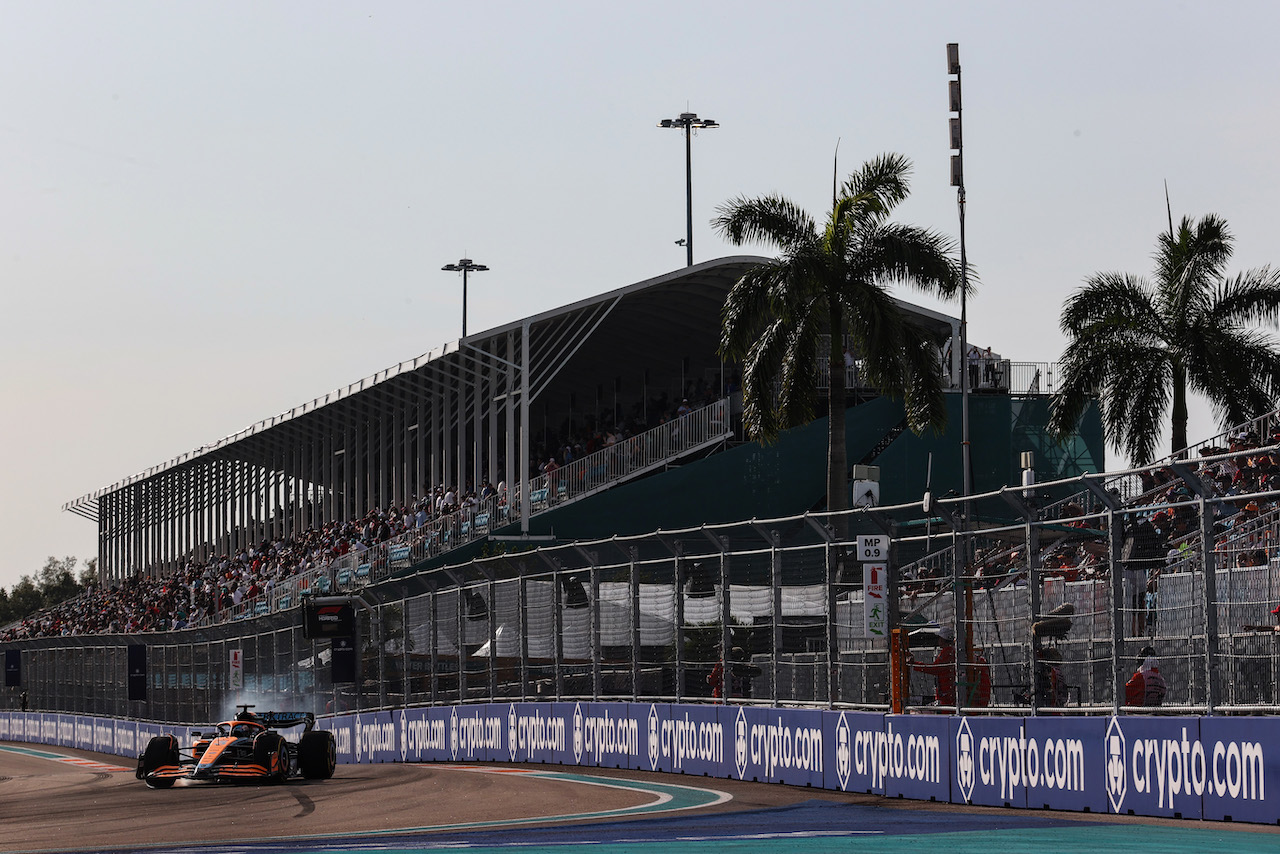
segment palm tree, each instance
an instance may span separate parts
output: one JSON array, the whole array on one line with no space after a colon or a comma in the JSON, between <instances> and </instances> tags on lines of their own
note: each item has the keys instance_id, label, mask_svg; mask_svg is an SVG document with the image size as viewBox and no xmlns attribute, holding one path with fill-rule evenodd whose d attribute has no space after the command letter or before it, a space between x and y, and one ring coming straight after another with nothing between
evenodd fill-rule
<instances>
[{"instance_id":1,"label":"palm tree","mask_svg":"<svg viewBox=\"0 0 1280 854\"><path fill-rule=\"evenodd\" d=\"M1172 403L1171 454L1187 448L1188 391L1198 392L1209 400L1220 424L1238 424L1271 410L1280 387L1280 352L1274 339L1254 324L1274 324L1280 311L1280 276L1263 266L1230 278L1222 272L1232 252L1233 239L1224 220L1210 213L1194 223L1187 217L1158 238L1153 281L1122 273L1095 273L1065 304L1060 327L1070 337L1062 359L1062 383L1054 401L1050 429L1060 438L1073 430L1086 405L1097 394L1106 434L1114 448L1128 455L1133 466L1151 463L1158 438Z\"/></svg>"},{"instance_id":2,"label":"palm tree","mask_svg":"<svg viewBox=\"0 0 1280 854\"><path fill-rule=\"evenodd\" d=\"M905 315L886 288L899 282L946 297L959 291L960 278L950 239L931 231L887 221L894 207L908 195L909 160L899 154L886 154L867 162L846 180L821 231L806 212L780 196L733 200L721 206L713 225L734 245L757 241L775 246L780 256L746 272L732 288L723 307L720 353L743 366L744 424L749 435L766 443L775 439L781 430L813 420L821 358L827 361L829 428L827 498L828 510L848 509L843 336L851 335L869 381L882 392L904 400L908 425L915 432L945 426L946 415L938 348L925 329Z\"/></svg>"}]
</instances>

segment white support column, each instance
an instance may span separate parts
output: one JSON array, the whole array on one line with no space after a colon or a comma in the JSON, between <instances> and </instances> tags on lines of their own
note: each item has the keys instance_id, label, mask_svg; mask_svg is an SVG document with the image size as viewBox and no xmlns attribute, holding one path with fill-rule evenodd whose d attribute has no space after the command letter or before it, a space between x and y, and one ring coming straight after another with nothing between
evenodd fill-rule
<instances>
[{"instance_id":1,"label":"white support column","mask_svg":"<svg viewBox=\"0 0 1280 854\"><path fill-rule=\"evenodd\" d=\"M472 390L473 408L471 437L472 457L469 479L472 487L478 493L481 481L486 470L484 458L484 413L489 407L485 405L486 389L482 366L478 359L473 361L475 370L471 375L470 383Z\"/></svg>"},{"instance_id":2,"label":"white support column","mask_svg":"<svg viewBox=\"0 0 1280 854\"><path fill-rule=\"evenodd\" d=\"M530 425L529 419L530 367L530 321L526 319L522 322L521 360L520 429L520 442L519 469L521 530L523 534L528 534L531 511L529 488Z\"/></svg>"},{"instance_id":3,"label":"white support column","mask_svg":"<svg viewBox=\"0 0 1280 854\"><path fill-rule=\"evenodd\" d=\"M444 407L444 393L442 385L437 385L432 392L432 430L430 438L431 452L431 482L432 487L442 484L447 469L445 465L443 455ZM440 381L439 370L435 370L437 383Z\"/></svg>"},{"instance_id":4,"label":"white support column","mask_svg":"<svg viewBox=\"0 0 1280 854\"><path fill-rule=\"evenodd\" d=\"M507 362L505 369L506 381L504 386L505 396L505 419L504 442L505 468L502 476L508 491L507 499L509 511L511 510L516 490L517 464L515 408L516 402L514 365L515 341L513 332L508 332L504 354Z\"/></svg>"},{"instance_id":5,"label":"white support column","mask_svg":"<svg viewBox=\"0 0 1280 854\"><path fill-rule=\"evenodd\" d=\"M427 406L428 394L423 375L420 371L415 376L416 386L415 391L416 413L415 422L418 426L413 438L415 445L415 467L414 490L419 499L428 496L431 484L428 462L427 438L431 431L428 422L429 410Z\"/></svg>"}]
</instances>

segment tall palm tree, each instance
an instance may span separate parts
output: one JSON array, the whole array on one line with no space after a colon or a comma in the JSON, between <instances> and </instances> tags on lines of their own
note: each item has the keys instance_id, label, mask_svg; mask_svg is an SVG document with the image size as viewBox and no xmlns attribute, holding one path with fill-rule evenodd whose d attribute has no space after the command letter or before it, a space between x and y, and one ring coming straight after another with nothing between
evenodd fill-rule
<instances>
[{"instance_id":1,"label":"tall palm tree","mask_svg":"<svg viewBox=\"0 0 1280 854\"><path fill-rule=\"evenodd\" d=\"M1195 391L1208 399L1220 424L1239 424L1272 409L1280 387L1280 350L1275 339L1255 324L1275 324L1280 312L1280 275L1263 266L1228 278L1223 270L1232 252L1233 239L1224 220L1210 213L1194 223L1187 217L1158 237L1153 281L1122 273L1095 273L1065 304L1060 326L1069 338L1062 360L1062 385L1054 401L1050 429L1061 438L1073 429L1089 400L1097 393L1106 434L1111 444L1137 466L1150 463L1171 403L1171 454L1187 448L1188 391Z\"/></svg>"},{"instance_id":2,"label":"tall palm tree","mask_svg":"<svg viewBox=\"0 0 1280 854\"><path fill-rule=\"evenodd\" d=\"M938 348L925 329L907 317L887 291L889 285L903 283L934 294L952 296L960 287L959 271L949 238L919 227L889 222L890 213L908 194L909 160L899 154L886 154L867 162L845 181L822 230L806 212L780 196L732 200L721 206L713 225L735 246L751 241L771 244L780 255L746 272L731 289L722 312L720 354L743 365L744 422L749 435L768 443L783 429L813 420L821 360L827 361L829 428L827 494L828 510L848 509L843 334L851 335L869 381L883 393L904 399L909 428L916 432L945 425L946 415Z\"/></svg>"}]
</instances>

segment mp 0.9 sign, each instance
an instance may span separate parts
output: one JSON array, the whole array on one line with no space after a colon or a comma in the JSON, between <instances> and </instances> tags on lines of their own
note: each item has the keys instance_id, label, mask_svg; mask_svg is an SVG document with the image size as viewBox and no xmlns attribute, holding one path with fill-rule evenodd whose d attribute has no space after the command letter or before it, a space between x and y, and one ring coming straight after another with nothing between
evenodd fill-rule
<instances>
[{"instance_id":1,"label":"mp 0.9 sign","mask_svg":"<svg viewBox=\"0 0 1280 854\"><path fill-rule=\"evenodd\" d=\"M885 535L858 535L857 540L857 560L861 562L883 562L888 559L889 549L889 537Z\"/></svg>"}]
</instances>

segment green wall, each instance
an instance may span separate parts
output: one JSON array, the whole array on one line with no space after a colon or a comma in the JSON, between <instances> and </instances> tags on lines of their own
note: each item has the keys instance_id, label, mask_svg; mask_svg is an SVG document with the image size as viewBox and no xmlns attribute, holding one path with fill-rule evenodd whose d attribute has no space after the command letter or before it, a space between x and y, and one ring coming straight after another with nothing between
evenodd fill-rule
<instances>
[{"instance_id":1,"label":"green wall","mask_svg":"<svg viewBox=\"0 0 1280 854\"><path fill-rule=\"evenodd\" d=\"M591 538L759 518L791 515L824 507L827 418L787 432L772 446L750 443L605 492L596 497L543 514L531 521L530 532L566 538ZM1060 448L1048 439L1045 429L1050 399L971 394L970 399L970 431L975 492L993 491L1020 480L1020 452L1035 450L1039 481L1105 469L1101 423L1095 406L1087 412L1079 436ZM943 435L902 432L870 463L881 467L881 504L909 503L920 499L924 491L932 453L932 491L938 495L961 490L961 395L948 394L949 427ZM862 461L884 437L901 425L904 411L898 402L881 397L847 410L848 457L851 465Z\"/></svg>"}]
</instances>

